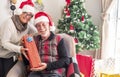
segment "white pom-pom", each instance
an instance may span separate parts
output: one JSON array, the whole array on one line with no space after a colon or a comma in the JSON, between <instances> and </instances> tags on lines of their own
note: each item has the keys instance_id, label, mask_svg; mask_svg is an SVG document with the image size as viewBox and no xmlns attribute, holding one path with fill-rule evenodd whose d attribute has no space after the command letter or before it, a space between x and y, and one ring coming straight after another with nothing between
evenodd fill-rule
<instances>
[{"instance_id":1,"label":"white pom-pom","mask_svg":"<svg viewBox=\"0 0 120 77\"><path fill-rule=\"evenodd\" d=\"M56 28L54 25L54 23L52 22L53 25L51 26L50 27L50 31L53 31L54 32Z\"/></svg>"}]
</instances>

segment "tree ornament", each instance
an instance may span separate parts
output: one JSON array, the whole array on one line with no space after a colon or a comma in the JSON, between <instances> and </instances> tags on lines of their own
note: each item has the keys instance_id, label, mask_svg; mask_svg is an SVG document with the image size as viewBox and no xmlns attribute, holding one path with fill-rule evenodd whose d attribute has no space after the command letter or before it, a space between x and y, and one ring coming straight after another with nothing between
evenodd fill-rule
<instances>
[{"instance_id":1,"label":"tree ornament","mask_svg":"<svg viewBox=\"0 0 120 77\"><path fill-rule=\"evenodd\" d=\"M82 23L83 22L86 20L83 19L85 19L83 15L81 18Z\"/></svg>"},{"instance_id":2,"label":"tree ornament","mask_svg":"<svg viewBox=\"0 0 120 77\"><path fill-rule=\"evenodd\" d=\"M64 13L67 13L68 12L68 8L67 6L64 10Z\"/></svg>"},{"instance_id":3,"label":"tree ornament","mask_svg":"<svg viewBox=\"0 0 120 77\"><path fill-rule=\"evenodd\" d=\"M70 32L72 32L73 34L74 30L74 26L71 24L69 28Z\"/></svg>"},{"instance_id":4,"label":"tree ornament","mask_svg":"<svg viewBox=\"0 0 120 77\"><path fill-rule=\"evenodd\" d=\"M79 41L77 40L79 39L75 37L74 40L76 45Z\"/></svg>"},{"instance_id":5,"label":"tree ornament","mask_svg":"<svg viewBox=\"0 0 120 77\"><path fill-rule=\"evenodd\" d=\"M66 14L66 18L70 17L70 11L68 10Z\"/></svg>"},{"instance_id":6,"label":"tree ornament","mask_svg":"<svg viewBox=\"0 0 120 77\"><path fill-rule=\"evenodd\" d=\"M69 6L70 4L70 0L66 0L67 5Z\"/></svg>"},{"instance_id":7,"label":"tree ornament","mask_svg":"<svg viewBox=\"0 0 120 77\"><path fill-rule=\"evenodd\" d=\"M14 4L16 4L17 0L12 0L10 1Z\"/></svg>"}]
</instances>

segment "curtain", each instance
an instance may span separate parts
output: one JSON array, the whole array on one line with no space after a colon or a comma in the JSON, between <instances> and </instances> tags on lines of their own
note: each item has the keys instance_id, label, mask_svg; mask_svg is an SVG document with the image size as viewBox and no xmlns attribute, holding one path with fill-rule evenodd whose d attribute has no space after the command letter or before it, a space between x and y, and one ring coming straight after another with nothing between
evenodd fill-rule
<instances>
[{"instance_id":1,"label":"curtain","mask_svg":"<svg viewBox=\"0 0 120 77\"><path fill-rule=\"evenodd\" d=\"M110 45L110 36L109 32L110 32L109 20L110 16L109 18L110 12L116 1L117 0L102 0L102 6L101 4L102 8L102 18L103 22L102 27L102 35L101 40L102 38L101 43L101 58L107 58L111 56L112 55L107 54L111 51L109 51Z\"/></svg>"}]
</instances>

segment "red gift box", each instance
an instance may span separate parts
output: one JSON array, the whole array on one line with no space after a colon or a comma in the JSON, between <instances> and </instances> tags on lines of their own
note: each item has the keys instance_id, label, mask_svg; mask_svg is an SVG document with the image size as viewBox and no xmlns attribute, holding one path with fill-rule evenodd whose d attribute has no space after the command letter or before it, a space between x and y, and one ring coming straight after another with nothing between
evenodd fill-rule
<instances>
[{"instance_id":1,"label":"red gift box","mask_svg":"<svg viewBox=\"0 0 120 77\"><path fill-rule=\"evenodd\" d=\"M79 68L81 73L84 74L84 77L93 77L94 73L94 61L92 57L90 56L78 54L76 56L78 63Z\"/></svg>"},{"instance_id":2,"label":"red gift box","mask_svg":"<svg viewBox=\"0 0 120 77\"><path fill-rule=\"evenodd\" d=\"M35 68L40 67L41 62L40 57L38 52L37 47L33 38L33 37L26 35L23 37L24 45L27 49L28 47L28 51L26 52L29 59L30 65L31 68Z\"/></svg>"}]
</instances>

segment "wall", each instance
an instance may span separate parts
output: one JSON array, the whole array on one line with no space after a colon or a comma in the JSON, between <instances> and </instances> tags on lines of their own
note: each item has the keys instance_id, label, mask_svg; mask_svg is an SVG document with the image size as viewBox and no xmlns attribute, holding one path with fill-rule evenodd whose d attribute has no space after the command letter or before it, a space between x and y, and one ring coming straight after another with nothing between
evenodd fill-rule
<instances>
[{"instance_id":1,"label":"wall","mask_svg":"<svg viewBox=\"0 0 120 77\"><path fill-rule=\"evenodd\" d=\"M0 27L2 23L10 16L9 12L8 8L9 9L7 0L1 0L0 3Z\"/></svg>"},{"instance_id":2,"label":"wall","mask_svg":"<svg viewBox=\"0 0 120 77\"><path fill-rule=\"evenodd\" d=\"M89 15L90 14L92 17L93 23L98 26L101 26L102 21L101 20L101 0L86 0L85 3L85 7Z\"/></svg>"},{"instance_id":3,"label":"wall","mask_svg":"<svg viewBox=\"0 0 120 77\"><path fill-rule=\"evenodd\" d=\"M45 11L49 13L52 17L53 20L56 26L58 19L60 19L62 15L63 9L66 3L65 4L65 0L43 0L43 3L45 7Z\"/></svg>"}]
</instances>

